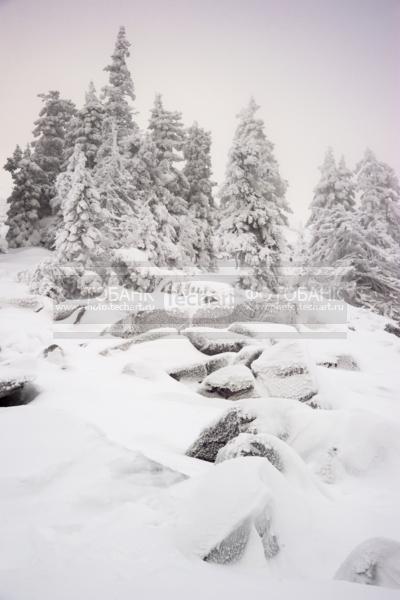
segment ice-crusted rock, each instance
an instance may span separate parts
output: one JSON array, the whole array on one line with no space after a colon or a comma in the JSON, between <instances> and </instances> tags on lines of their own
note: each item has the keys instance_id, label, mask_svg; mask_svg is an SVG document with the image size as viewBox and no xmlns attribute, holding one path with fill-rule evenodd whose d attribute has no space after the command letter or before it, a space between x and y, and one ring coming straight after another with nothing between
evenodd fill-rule
<instances>
[{"instance_id":1,"label":"ice-crusted rock","mask_svg":"<svg viewBox=\"0 0 400 600\"><path fill-rule=\"evenodd\" d=\"M57 344L51 344L43 350L42 354L43 358L52 363L64 369L66 368L66 359L64 350Z\"/></svg>"},{"instance_id":2,"label":"ice-crusted rock","mask_svg":"<svg viewBox=\"0 0 400 600\"><path fill-rule=\"evenodd\" d=\"M347 370L359 370L357 363L354 358L350 355L346 354L338 354L333 356L329 356L317 362L317 366L322 366L328 368L335 368Z\"/></svg>"},{"instance_id":3,"label":"ice-crusted rock","mask_svg":"<svg viewBox=\"0 0 400 600\"><path fill-rule=\"evenodd\" d=\"M388 322L385 326L384 330L387 332L392 334L400 338L400 327L395 326L389 323Z\"/></svg>"},{"instance_id":4,"label":"ice-crusted rock","mask_svg":"<svg viewBox=\"0 0 400 600\"><path fill-rule=\"evenodd\" d=\"M253 372L264 387L270 396L290 398L303 402L310 400L317 392L317 387L312 377L300 345L296 342L286 343L282 342L274 346L265 350L259 358L252 363L251 368Z\"/></svg>"},{"instance_id":5,"label":"ice-crusted rock","mask_svg":"<svg viewBox=\"0 0 400 600\"><path fill-rule=\"evenodd\" d=\"M400 588L400 542L390 539L377 537L366 540L354 549L339 568L335 575L335 579L364 584L392 588Z\"/></svg>"},{"instance_id":6,"label":"ice-crusted rock","mask_svg":"<svg viewBox=\"0 0 400 600\"><path fill-rule=\"evenodd\" d=\"M254 387L255 379L250 369L244 365L238 364L224 367L215 371L206 377L203 382L199 392L205 395L217 395L226 399L235 399L248 397L250 393L254 391Z\"/></svg>"},{"instance_id":7,"label":"ice-crusted rock","mask_svg":"<svg viewBox=\"0 0 400 600\"><path fill-rule=\"evenodd\" d=\"M274 443L274 436L267 434L263 434L241 433L229 442L222 448L218 452L215 463L218 463L239 457L244 457L253 456L264 457L268 459L270 463L280 471L284 471L284 465L276 443Z\"/></svg>"},{"instance_id":8,"label":"ice-crusted rock","mask_svg":"<svg viewBox=\"0 0 400 600\"><path fill-rule=\"evenodd\" d=\"M243 348L248 342L247 338L231 332L222 332L217 335L213 332L187 332L185 334L196 349L207 355L213 355L228 352L237 352Z\"/></svg>"},{"instance_id":9,"label":"ice-crusted rock","mask_svg":"<svg viewBox=\"0 0 400 600\"><path fill-rule=\"evenodd\" d=\"M240 524L212 549L202 560L219 564L227 564L236 562L240 560L244 553L250 536L251 526L251 519L247 518L244 522Z\"/></svg>"},{"instance_id":10,"label":"ice-crusted rock","mask_svg":"<svg viewBox=\"0 0 400 600\"><path fill-rule=\"evenodd\" d=\"M236 355L233 361L233 364L239 364L241 363L250 368L253 362L260 357L263 352L265 348L264 346L255 346L249 345L251 346L246 346L241 349Z\"/></svg>"},{"instance_id":11,"label":"ice-crusted rock","mask_svg":"<svg viewBox=\"0 0 400 600\"><path fill-rule=\"evenodd\" d=\"M245 432L248 426L255 418L255 416L250 416L238 408L233 408L222 415L218 421L203 431L198 438L187 451L186 455L191 457L200 459L211 462L214 462L220 449L226 445L229 441L238 436L241 432Z\"/></svg>"}]
</instances>

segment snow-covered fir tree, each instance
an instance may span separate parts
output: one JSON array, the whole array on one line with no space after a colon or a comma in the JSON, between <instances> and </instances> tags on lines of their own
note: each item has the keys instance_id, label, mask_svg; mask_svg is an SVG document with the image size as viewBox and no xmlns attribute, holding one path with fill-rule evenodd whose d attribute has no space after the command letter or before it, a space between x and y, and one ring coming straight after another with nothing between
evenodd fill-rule
<instances>
[{"instance_id":1,"label":"snow-covered fir tree","mask_svg":"<svg viewBox=\"0 0 400 600\"><path fill-rule=\"evenodd\" d=\"M70 188L66 196L61 199L62 226L56 237L56 247L59 263L76 263L85 267L91 265L103 250L101 235L99 231L99 225L102 221L100 199L90 171L86 166L86 157L78 145L67 168L72 172Z\"/></svg>"},{"instance_id":2,"label":"snow-covered fir tree","mask_svg":"<svg viewBox=\"0 0 400 600\"><path fill-rule=\"evenodd\" d=\"M205 270L214 269L216 261L213 234L213 215L215 207L212 191L214 184L211 178L212 174L211 167L211 133L206 131L194 123L188 130L184 150L185 165L183 171L189 184L187 199L189 209L188 218L192 225L189 229L194 235L191 244L194 250L194 261L198 267Z\"/></svg>"},{"instance_id":3,"label":"snow-covered fir tree","mask_svg":"<svg viewBox=\"0 0 400 600\"><path fill-rule=\"evenodd\" d=\"M352 252L354 227L356 227L355 202L355 183L353 174L347 167L343 156L336 167L332 149L328 149L324 162L320 169L321 173L321 178L315 190L313 200L311 204L311 214L308 224L310 228L310 240L308 266L310 270L324 266L328 267Z\"/></svg>"},{"instance_id":4,"label":"snow-covered fir tree","mask_svg":"<svg viewBox=\"0 0 400 600\"><path fill-rule=\"evenodd\" d=\"M58 91L51 91L46 94L39 95L43 102L43 106L35 123L33 134L35 139L32 144L34 149L33 159L45 174L46 178L41 185L40 207L39 216L44 217L51 215L53 211L50 203L55 196L55 182L58 175L62 170L65 162L66 136L71 119L76 113L75 105L69 100L61 98Z\"/></svg>"},{"instance_id":5,"label":"snow-covered fir tree","mask_svg":"<svg viewBox=\"0 0 400 600\"><path fill-rule=\"evenodd\" d=\"M10 248L15 248L40 244L40 236L38 224L39 220L42 186L46 179L46 175L33 159L29 145L23 153L18 145L12 157L7 160L5 168L11 174L13 181L13 190L7 201L8 205L8 211L6 223L8 229L6 237Z\"/></svg>"},{"instance_id":6,"label":"snow-covered fir tree","mask_svg":"<svg viewBox=\"0 0 400 600\"><path fill-rule=\"evenodd\" d=\"M104 115L104 108L97 95L93 82L91 82L85 97L85 104L71 120L67 137L67 148L66 152L68 161L73 152L77 143L85 155L87 168L93 169L96 163L97 153L102 141L102 135Z\"/></svg>"},{"instance_id":7,"label":"snow-covered fir tree","mask_svg":"<svg viewBox=\"0 0 400 600\"><path fill-rule=\"evenodd\" d=\"M289 210L285 197L287 185L280 175L278 165L273 153L273 146L264 133L264 122L255 115L259 107L252 98L248 106L239 115L240 121L235 134L232 147L230 151L225 181L221 190L220 226L217 234L220 240L220 249L224 255L234 257L238 266L246 268L247 273L241 276L240 285L246 288L275 290L278 283L278 272L284 246L283 227L288 223L286 214Z\"/></svg>"},{"instance_id":8,"label":"snow-covered fir tree","mask_svg":"<svg viewBox=\"0 0 400 600\"><path fill-rule=\"evenodd\" d=\"M131 74L127 65L127 60L130 55L129 49L131 45L127 39L125 27L120 27L115 46L114 51L111 57L111 63L103 69L109 73L109 83L103 89L103 98L106 122L111 120L115 123L117 131L117 142L121 149L128 143L129 137L136 137L138 132L138 128L133 119L133 110L132 103L135 99L135 92L134 85Z\"/></svg>"},{"instance_id":9,"label":"snow-covered fir tree","mask_svg":"<svg viewBox=\"0 0 400 600\"><path fill-rule=\"evenodd\" d=\"M157 169L157 194L160 205L163 205L168 212L170 217L168 225L173 223L174 233L170 244L177 244L177 258L173 261L174 265L190 264L195 259L195 251L193 245L195 234L193 223L187 218L188 212L188 204L186 199L189 191L189 183L184 173L178 166L183 160L183 149L185 141L185 134L180 113L176 111L169 111L164 108L161 95L157 93L151 113L149 128L155 148L155 157Z\"/></svg>"}]
</instances>

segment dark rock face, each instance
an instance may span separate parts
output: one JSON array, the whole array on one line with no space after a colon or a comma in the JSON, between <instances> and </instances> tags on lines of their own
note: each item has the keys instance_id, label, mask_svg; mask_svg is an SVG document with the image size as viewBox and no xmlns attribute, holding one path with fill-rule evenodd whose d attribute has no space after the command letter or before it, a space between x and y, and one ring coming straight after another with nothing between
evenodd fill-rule
<instances>
[{"instance_id":1,"label":"dark rock face","mask_svg":"<svg viewBox=\"0 0 400 600\"><path fill-rule=\"evenodd\" d=\"M243 457L254 456L267 458L270 463L281 472L284 471L284 464L278 451L271 441L270 436L263 434L241 433L238 437L234 438L218 451L215 463L218 463L239 457Z\"/></svg>"},{"instance_id":2,"label":"dark rock face","mask_svg":"<svg viewBox=\"0 0 400 600\"><path fill-rule=\"evenodd\" d=\"M400 327L397 327L389 323L387 324L386 324L384 329L385 331L394 335L400 338Z\"/></svg>"},{"instance_id":3,"label":"dark rock face","mask_svg":"<svg viewBox=\"0 0 400 600\"><path fill-rule=\"evenodd\" d=\"M217 337L214 335L210 334L190 333L186 334L188 338L195 348L207 355L214 355L227 352L237 352L247 345L247 339L232 333L223 332Z\"/></svg>"},{"instance_id":4,"label":"dark rock face","mask_svg":"<svg viewBox=\"0 0 400 600\"><path fill-rule=\"evenodd\" d=\"M242 523L206 555L203 560L207 562L211 562L219 564L227 564L234 563L240 560L244 553L249 539L251 527L251 519L247 519Z\"/></svg>"},{"instance_id":5,"label":"dark rock face","mask_svg":"<svg viewBox=\"0 0 400 600\"><path fill-rule=\"evenodd\" d=\"M38 393L36 389L27 377L11 377L9 378L0 379L0 407L7 407L23 405L32 401Z\"/></svg>"},{"instance_id":6,"label":"dark rock face","mask_svg":"<svg viewBox=\"0 0 400 600\"><path fill-rule=\"evenodd\" d=\"M385 538L371 538L358 545L350 554L342 564L335 575L335 579L363 584L400 589L400 543L394 540Z\"/></svg>"},{"instance_id":7,"label":"dark rock face","mask_svg":"<svg viewBox=\"0 0 400 600\"><path fill-rule=\"evenodd\" d=\"M236 437L242 432L246 431L248 426L255 418L245 414L239 409L234 408L225 413L216 423L203 431L191 447L187 450L186 455L195 458L201 459L210 462L214 462L220 449L224 447L229 441Z\"/></svg>"}]
</instances>

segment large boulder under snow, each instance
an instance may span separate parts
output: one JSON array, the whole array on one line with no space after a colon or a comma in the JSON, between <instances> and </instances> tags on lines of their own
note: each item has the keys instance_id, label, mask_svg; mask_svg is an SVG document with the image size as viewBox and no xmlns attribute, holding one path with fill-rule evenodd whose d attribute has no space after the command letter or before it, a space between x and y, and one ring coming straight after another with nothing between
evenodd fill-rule
<instances>
[{"instance_id":1,"label":"large boulder under snow","mask_svg":"<svg viewBox=\"0 0 400 600\"><path fill-rule=\"evenodd\" d=\"M185 554L199 557L208 562L226 564L238 562L243 556L252 532L261 538L268 533L265 524L270 514L271 493L267 483L264 462L254 458L246 460L228 461L208 471L200 480L189 482L189 493L184 499L176 529L177 542Z\"/></svg>"},{"instance_id":2,"label":"large boulder under snow","mask_svg":"<svg viewBox=\"0 0 400 600\"><path fill-rule=\"evenodd\" d=\"M272 465L276 467L280 471L284 471L284 464L273 435L265 434L240 433L237 437L233 439L220 449L214 462L218 463L239 457L257 456L267 458Z\"/></svg>"},{"instance_id":3,"label":"large boulder under snow","mask_svg":"<svg viewBox=\"0 0 400 600\"><path fill-rule=\"evenodd\" d=\"M335 575L335 579L343 580L356 583L393 588L400 588L400 543L395 540L377 537L369 539L357 546L350 554L339 568Z\"/></svg>"},{"instance_id":4,"label":"large boulder under snow","mask_svg":"<svg viewBox=\"0 0 400 600\"><path fill-rule=\"evenodd\" d=\"M233 408L222 415L218 421L204 430L197 439L187 451L186 455L191 457L200 459L211 462L214 462L220 449L224 447L229 441L238 436L241 432L245 432L250 423L256 418L247 414L238 408Z\"/></svg>"},{"instance_id":5,"label":"large boulder under snow","mask_svg":"<svg viewBox=\"0 0 400 600\"><path fill-rule=\"evenodd\" d=\"M205 395L215 395L227 399L237 399L254 395L254 389L255 379L250 369L244 365L239 364L224 367L215 371L206 377L203 382L199 392Z\"/></svg>"}]
</instances>

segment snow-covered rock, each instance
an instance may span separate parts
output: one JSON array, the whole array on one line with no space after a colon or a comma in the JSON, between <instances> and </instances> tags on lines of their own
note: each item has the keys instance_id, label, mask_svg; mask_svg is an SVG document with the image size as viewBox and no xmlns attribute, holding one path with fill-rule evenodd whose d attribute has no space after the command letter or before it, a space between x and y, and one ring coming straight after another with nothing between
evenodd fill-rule
<instances>
[{"instance_id":1,"label":"snow-covered rock","mask_svg":"<svg viewBox=\"0 0 400 600\"><path fill-rule=\"evenodd\" d=\"M211 331L209 332L191 332L185 333L193 345L199 350L205 354L212 355L228 352L237 352L249 343L247 338L234 333L225 331L216 333Z\"/></svg>"},{"instance_id":2,"label":"snow-covered rock","mask_svg":"<svg viewBox=\"0 0 400 600\"><path fill-rule=\"evenodd\" d=\"M267 510L270 499L270 492L262 476L263 463L253 458L243 462L242 459L224 462L208 472L197 482L189 486L189 496L182 507L182 514L177 524L176 536L179 546L185 554L199 557L206 561L224 564L237 562L243 557L255 519Z\"/></svg>"},{"instance_id":3,"label":"snow-covered rock","mask_svg":"<svg viewBox=\"0 0 400 600\"><path fill-rule=\"evenodd\" d=\"M187 451L186 455L191 457L200 459L211 462L214 462L220 449L224 447L229 441L236 437L242 432L246 431L248 426L255 418L247 415L238 408L233 408L222 415L216 422L205 429L198 438Z\"/></svg>"},{"instance_id":4,"label":"snow-covered rock","mask_svg":"<svg viewBox=\"0 0 400 600\"><path fill-rule=\"evenodd\" d=\"M290 398L304 402L313 397L317 392L317 387L311 375L301 347L298 342L281 342L277 345L265 350L259 358L252 363L251 368L258 380L266 390L270 396Z\"/></svg>"},{"instance_id":5,"label":"snow-covered rock","mask_svg":"<svg viewBox=\"0 0 400 600\"><path fill-rule=\"evenodd\" d=\"M65 352L58 344L51 344L42 351L42 355L45 360L58 366L64 369L67 366Z\"/></svg>"},{"instance_id":6,"label":"snow-covered rock","mask_svg":"<svg viewBox=\"0 0 400 600\"><path fill-rule=\"evenodd\" d=\"M322 366L328 368L335 368L355 371L359 370L357 363L351 355L347 354L338 354L336 355L332 355L323 357L317 363L318 366Z\"/></svg>"},{"instance_id":7,"label":"snow-covered rock","mask_svg":"<svg viewBox=\"0 0 400 600\"><path fill-rule=\"evenodd\" d=\"M261 433L257 434L241 433L222 448L218 452L215 463L218 463L239 457L254 456L263 457L268 459L270 463L280 471L284 471L284 465L276 444L274 440L277 439L270 435Z\"/></svg>"},{"instance_id":8,"label":"snow-covered rock","mask_svg":"<svg viewBox=\"0 0 400 600\"><path fill-rule=\"evenodd\" d=\"M253 362L260 357L263 352L265 348L264 346L255 346L249 345L251 346L246 346L241 349L236 355L233 361L233 364L239 364L241 363L250 368Z\"/></svg>"},{"instance_id":9,"label":"snow-covered rock","mask_svg":"<svg viewBox=\"0 0 400 600\"><path fill-rule=\"evenodd\" d=\"M381 538L373 538L365 541L356 547L345 560L338 570L335 575L335 579L343 580L356 583L393 588L400 588L400 542L391 539Z\"/></svg>"},{"instance_id":10,"label":"snow-covered rock","mask_svg":"<svg viewBox=\"0 0 400 600\"><path fill-rule=\"evenodd\" d=\"M246 396L253 393L255 381L254 376L250 369L244 365L238 364L224 367L213 372L204 379L199 392L206 395L211 394L215 394L223 398L231 400Z\"/></svg>"}]
</instances>

